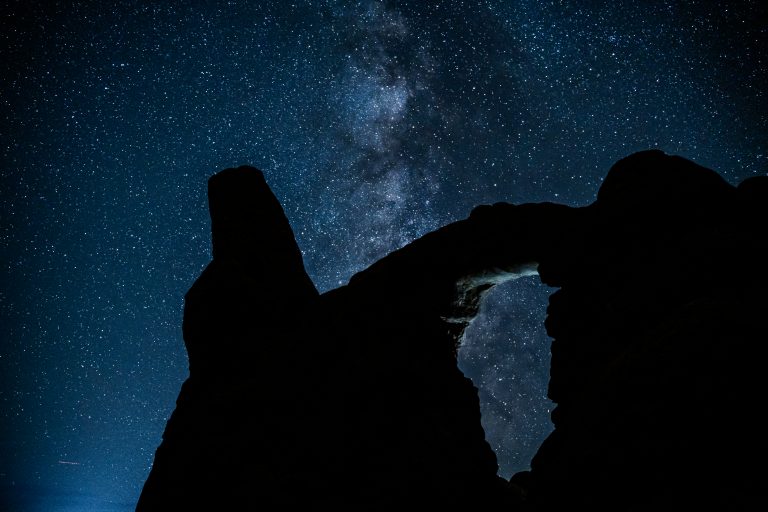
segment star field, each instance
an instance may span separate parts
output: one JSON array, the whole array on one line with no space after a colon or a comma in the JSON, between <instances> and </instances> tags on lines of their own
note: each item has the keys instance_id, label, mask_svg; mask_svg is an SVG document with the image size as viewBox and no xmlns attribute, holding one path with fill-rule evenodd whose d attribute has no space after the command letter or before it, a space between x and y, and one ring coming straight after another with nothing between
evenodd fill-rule
<instances>
[{"instance_id":1,"label":"star field","mask_svg":"<svg viewBox=\"0 0 768 512\"><path fill-rule=\"evenodd\" d=\"M768 171L768 27L762 2L593 2L486 1L328 2L145 3L141 2L7 2L1 8L0 125L0 510L132 510L188 368L180 329L184 294L211 257L205 180L217 170L246 163L261 168L282 203L304 254L307 270L321 291L332 289L385 254L442 225L463 218L479 203L554 201L576 206L591 203L610 164L632 152L655 147L719 171L731 184ZM532 278L494 289L466 335L459 364L480 390L484 425L504 477L524 469L550 429L547 398L549 341L542 327L549 290Z\"/></svg>"}]
</instances>

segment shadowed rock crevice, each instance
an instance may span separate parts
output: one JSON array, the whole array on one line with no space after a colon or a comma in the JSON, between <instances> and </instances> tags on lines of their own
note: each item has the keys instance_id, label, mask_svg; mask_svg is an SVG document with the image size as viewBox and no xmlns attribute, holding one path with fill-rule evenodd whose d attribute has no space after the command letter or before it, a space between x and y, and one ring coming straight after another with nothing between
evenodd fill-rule
<instances>
[{"instance_id":1,"label":"shadowed rock crevice","mask_svg":"<svg viewBox=\"0 0 768 512\"><path fill-rule=\"evenodd\" d=\"M390 509L407 505L435 508L550 510L578 507L609 510L661 509L689 505L735 509L765 502L766 441L753 412L766 390L761 374L766 339L766 240L763 221L768 200L768 178L753 178L734 188L709 170L681 158L652 151L634 154L611 168L593 204L579 209L551 203L480 206L467 218L426 235L353 276L348 285L320 295L308 278L286 216L258 170L248 167L224 170L208 181L214 259L186 295L183 328L191 366L138 505L137 510L172 510L204 506L245 510L285 506L331 506L344 509ZM553 340L549 396L557 405L552 415L555 429L534 458L531 471L515 475L509 483L498 477L496 459L484 436L476 387L457 368L456 355L464 329L477 312L483 294L497 283L538 272L543 282L560 289L551 296L546 327Z\"/></svg>"}]
</instances>

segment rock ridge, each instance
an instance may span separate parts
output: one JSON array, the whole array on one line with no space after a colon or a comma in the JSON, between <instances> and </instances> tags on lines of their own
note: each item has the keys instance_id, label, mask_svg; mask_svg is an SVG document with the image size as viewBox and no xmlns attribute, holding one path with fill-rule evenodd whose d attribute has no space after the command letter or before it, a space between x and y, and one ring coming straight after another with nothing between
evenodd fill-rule
<instances>
[{"instance_id":1,"label":"rock ridge","mask_svg":"<svg viewBox=\"0 0 768 512\"><path fill-rule=\"evenodd\" d=\"M186 295L183 330L190 368L136 509L140 511L206 507L245 510L302 506L387 510L405 505L454 509L558 510L582 506L593 510L750 509L768 503L765 435L756 414L767 387L762 377L768 330L765 323L768 249L764 220L768 202L768 177L752 177L734 188L713 171L684 159L653 150L633 154L611 167L592 205L576 208L553 203L479 206L465 219L429 233L352 277L348 285L319 295L307 274L287 218L260 171L248 166L223 170L208 181L214 258ZM551 296L545 328L553 340L549 397L557 404L552 416L555 428L531 462L531 471L517 474L508 482L497 476L496 457L484 437L476 388L455 364L462 334L478 310L484 293L501 282L535 274L558 290Z\"/></svg>"}]
</instances>

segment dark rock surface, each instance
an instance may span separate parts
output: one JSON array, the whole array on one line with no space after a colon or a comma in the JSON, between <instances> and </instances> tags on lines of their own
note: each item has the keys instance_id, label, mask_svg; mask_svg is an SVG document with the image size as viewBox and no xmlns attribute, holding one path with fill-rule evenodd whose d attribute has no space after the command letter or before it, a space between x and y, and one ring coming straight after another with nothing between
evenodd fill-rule
<instances>
[{"instance_id":1,"label":"dark rock surface","mask_svg":"<svg viewBox=\"0 0 768 512\"><path fill-rule=\"evenodd\" d=\"M319 295L307 275L287 219L259 170L246 167L224 170L209 181L214 259L186 295L183 332L191 366L136 510L226 509L249 510L301 506L365 509L412 507L462 509L554 510L586 507L593 510L750 509L767 504L766 440L760 412L765 392L767 243L764 225L768 203L768 177L752 178L733 188L713 172L686 160L651 150L630 156L613 166L592 205L577 209L551 203L478 207L467 219L430 233L354 276L347 286ZM534 458L531 471L513 476L511 484L497 477L496 458L483 436L477 391L456 365L456 354L464 328L476 313L482 294L496 283L537 272L545 283L560 289L551 297L546 326L553 339L549 395L557 405L552 415L555 429Z\"/></svg>"}]
</instances>

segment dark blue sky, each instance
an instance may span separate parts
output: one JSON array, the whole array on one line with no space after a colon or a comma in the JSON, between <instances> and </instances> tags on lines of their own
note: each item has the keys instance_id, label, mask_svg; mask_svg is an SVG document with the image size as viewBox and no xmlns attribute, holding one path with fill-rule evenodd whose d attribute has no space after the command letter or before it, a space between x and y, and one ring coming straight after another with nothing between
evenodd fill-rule
<instances>
[{"instance_id":1,"label":"dark blue sky","mask_svg":"<svg viewBox=\"0 0 768 512\"><path fill-rule=\"evenodd\" d=\"M189 2L182 6L143 2L6 2L0 9L0 85L0 508L4 510L131 510L188 367L180 333L183 295L210 258L205 180L218 169L247 163L261 168L286 209L313 280L325 292L386 253L443 224L465 217L481 203L555 201L579 206L591 202L610 164L633 151L656 147L717 170L732 183L768 171L768 64L766 10L759 2L631 2L449 1L363 2ZM549 342L541 326L548 291L533 279L507 284L493 293L467 335L460 365L482 390L484 423L505 477L525 467L549 428L546 391Z\"/></svg>"}]
</instances>

